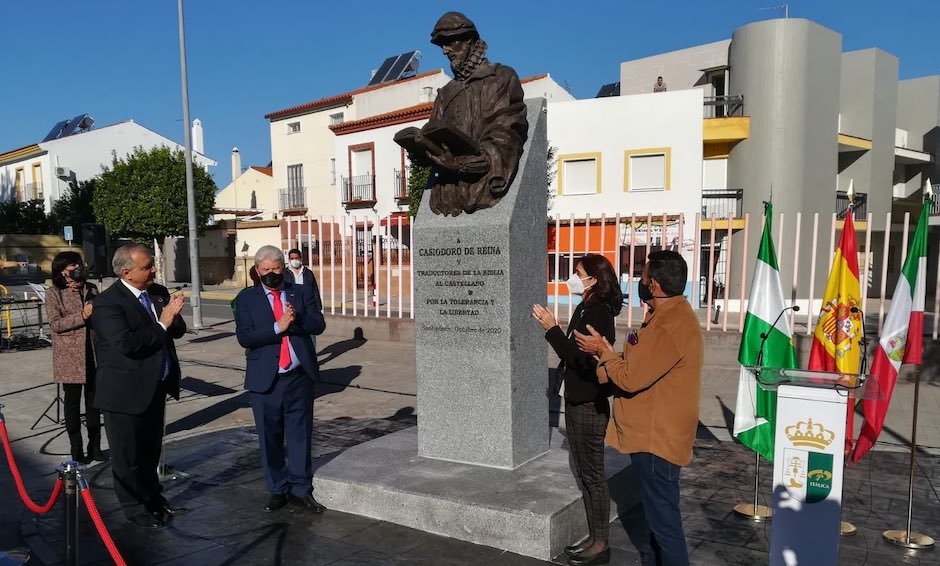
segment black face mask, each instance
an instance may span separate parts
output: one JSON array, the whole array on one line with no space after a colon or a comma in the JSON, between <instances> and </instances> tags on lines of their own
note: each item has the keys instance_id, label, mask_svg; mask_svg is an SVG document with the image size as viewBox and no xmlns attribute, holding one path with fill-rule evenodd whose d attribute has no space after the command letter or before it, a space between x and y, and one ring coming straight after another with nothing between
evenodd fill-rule
<instances>
[{"instance_id":1,"label":"black face mask","mask_svg":"<svg viewBox=\"0 0 940 566\"><path fill-rule=\"evenodd\" d=\"M640 280L637 285L638 291L638 295L641 301L648 303L652 301L654 297L653 296L650 284L645 284Z\"/></svg>"},{"instance_id":2,"label":"black face mask","mask_svg":"<svg viewBox=\"0 0 940 566\"><path fill-rule=\"evenodd\" d=\"M275 289L280 287L283 282L284 278L283 273L277 273L273 271L260 276L261 283L266 287L270 289Z\"/></svg>"},{"instance_id":3,"label":"black face mask","mask_svg":"<svg viewBox=\"0 0 940 566\"><path fill-rule=\"evenodd\" d=\"M76 268L69 273L69 278L75 281L84 281L86 278L86 274L83 266L79 264Z\"/></svg>"}]
</instances>

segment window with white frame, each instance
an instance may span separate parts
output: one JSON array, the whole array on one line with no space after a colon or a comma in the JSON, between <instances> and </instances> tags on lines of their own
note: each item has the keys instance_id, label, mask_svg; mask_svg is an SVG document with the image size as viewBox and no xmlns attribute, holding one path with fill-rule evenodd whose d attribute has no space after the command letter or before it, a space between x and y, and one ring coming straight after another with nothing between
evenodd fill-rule
<instances>
[{"instance_id":1,"label":"window with white frame","mask_svg":"<svg viewBox=\"0 0 940 566\"><path fill-rule=\"evenodd\" d=\"M344 123L344 115L343 111L338 113L334 113L329 116L330 121L330 125L335 125Z\"/></svg>"},{"instance_id":2,"label":"window with white frame","mask_svg":"<svg viewBox=\"0 0 940 566\"><path fill-rule=\"evenodd\" d=\"M667 172L666 167L667 160L665 153L653 154L633 155L629 156L629 191L661 191L666 189Z\"/></svg>"},{"instance_id":3,"label":"window with white frame","mask_svg":"<svg viewBox=\"0 0 940 566\"><path fill-rule=\"evenodd\" d=\"M598 165L598 160L594 157L590 158L569 159L562 161L562 193L565 195L573 195L596 194L598 191L598 180L599 176Z\"/></svg>"},{"instance_id":4,"label":"window with white frame","mask_svg":"<svg viewBox=\"0 0 940 566\"><path fill-rule=\"evenodd\" d=\"M287 134L293 134L301 132L301 126L299 121L294 122L287 123Z\"/></svg>"},{"instance_id":5,"label":"window with white frame","mask_svg":"<svg viewBox=\"0 0 940 566\"><path fill-rule=\"evenodd\" d=\"M302 163L297 165L288 165L287 170L288 188L293 189L298 189L303 187L303 167Z\"/></svg>"}]
</instances>

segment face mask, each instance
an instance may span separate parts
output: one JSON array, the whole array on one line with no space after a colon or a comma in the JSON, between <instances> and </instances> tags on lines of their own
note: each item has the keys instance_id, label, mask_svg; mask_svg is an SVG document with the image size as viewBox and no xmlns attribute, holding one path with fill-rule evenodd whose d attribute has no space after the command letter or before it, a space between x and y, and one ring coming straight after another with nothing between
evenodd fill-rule
<instances>
[{"instance_id":1,"label":"face mask","mask_svg":"<svg viewBox=\"0 0 940 566\"><path fill-rule=\"evenodd\" d=\"M289 263L290 267L294 269L299 269L302 265L302 264L301 260L297 259L293 259L289 261Z\"/></svg>"},{"instance_id":2,"label":"face mask","mask_svg":"<svg viewBox=\"0 0 940 566\"><path fill-rule=\"evenodd\" d=\"M277 273L272 271L260 276L260 280L264 286L270 289L275 289L280 287L283 282L283 273Z\"/></svg>"},{"instance_id":3,"label":"face mask","mask_svg":"<svg viewBox=\"0 0 940 566\"><path fill-rule=\"evenodd\" d=\"M568 287L570 293L576 295L582 295L588 287L584 287L583 279L578 276L577 273L573 273L567 280L566 283Z\"/></svg>"},{"instance_id":4,"label":"face mask","mask_svg":"<svg viewBox=\"0 0 940 566\"><path fill-rule=\"evenodd\" d=\"M651 284L645 284L641 281L639 281L637 286L638 288L638 295L641 301L648 303L652 301L654 297L651 288Z\"/></svg>"},{"instance_id":5,"label":"face mask","mask_svg":"<svg viewBox=\"0 0 940 566\"><path fill-rule=\"evenodd\" d=\"M79 265L74 270L69 273L69 278L75 281L85 281L86 277L83 266Z\"/></svg>"}]
</instances>

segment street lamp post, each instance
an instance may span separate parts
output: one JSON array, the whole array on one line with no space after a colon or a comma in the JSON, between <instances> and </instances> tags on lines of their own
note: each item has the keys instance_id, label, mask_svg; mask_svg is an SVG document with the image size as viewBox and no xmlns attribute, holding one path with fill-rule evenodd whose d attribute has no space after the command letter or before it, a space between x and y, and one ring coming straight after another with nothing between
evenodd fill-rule
<instances>
[{"instance_id":1,"label":"street lamp post","mask_svg":"<svg viewBox=\"0 0 940 566\"><path fill-rule=\"evenodd\" d=\"M195 207L195 199L193 179L193 155L188 92L188 79L185 42L183 0L178 0L178 13L181 75L185 151L189 249L192 291L191 297L193 328L198 330L202 328L201 299L201 280L199 266L198 230Z\"/></svg>"}]
</instances>

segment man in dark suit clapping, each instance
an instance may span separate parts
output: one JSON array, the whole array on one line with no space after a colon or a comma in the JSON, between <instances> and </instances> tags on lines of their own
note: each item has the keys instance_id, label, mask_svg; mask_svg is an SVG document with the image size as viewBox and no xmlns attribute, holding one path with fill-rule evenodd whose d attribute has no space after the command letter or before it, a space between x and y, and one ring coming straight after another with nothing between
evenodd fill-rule
<instances>
[{"instance_id":1,"label":"man in dark suit clapping","mask_svg":"<svg viewBox=\"0 0 940 566\"><path fill-rule=\"evenodd\" d=\"M236 300L236 333L239 344L246 349L246 387L259 435L262 469L270 498L264 511L274 511L290 503L315 513L325 510L312 496L312 471L311 448L313 400L313 383L320 373L312 337L325 331L325 323L318 300L310 288L284 281L284 257L282 251L272 246L262 246L255 255L255 264L261 284L239 294Z\"/></svg>"},{"instance_id":2,"label":"man in dark suit clapping","mask_svg":"<svg viewBox=\"0 0 940 566\"><path fill-rule=\"evenodd\" d=\"M165 287L152 283L156 272L151 251L140 245L127 245L116 250L112 263L113 270L119 279L95 299L91 320L97 359L95 406L103 412L106 432L111 451L114 488L127 519L138 527L161 528L166 518L187 511L169 505L163 495L157 474L164 428L164 411L167 394L179 399L181 372L173 340L183 336L187 328L180 314L185 299L181 295L171 296Z\"/></svg>"}]
</instances>

